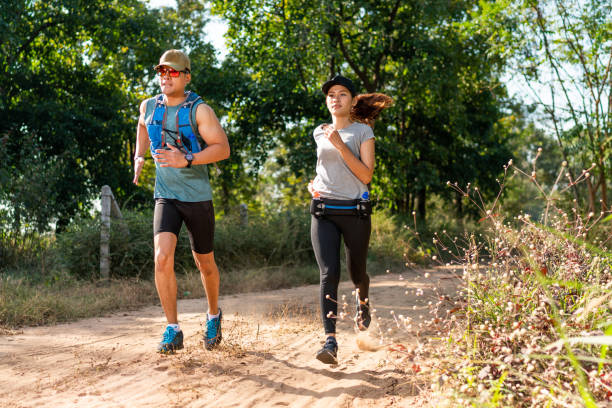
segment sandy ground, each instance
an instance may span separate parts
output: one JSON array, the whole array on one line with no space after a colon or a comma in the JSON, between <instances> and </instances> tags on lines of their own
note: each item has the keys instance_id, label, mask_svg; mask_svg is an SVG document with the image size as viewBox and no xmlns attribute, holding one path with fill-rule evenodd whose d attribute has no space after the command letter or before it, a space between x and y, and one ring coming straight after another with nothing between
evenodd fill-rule
<instances>
[{"instance_id":1,"label":"sandy ground","mask_svg":"<svg viewBox=\"0 0 612 408\"><path fill-rule=\"evenodd\" d=\"M326 366L313 358L324 338L318 314L318 285L290 289L226 296L219 299L223 312L223 343L214 351L205 351L202 341L202 323L205 299L179 301L180 324L185 336L185 348L174 355L159 355L155 351L165 324L161 307L152 307L54 326L26 328L11 335L0 335L0 407L284 407L383 407L396 406L417 407L430 405L427 383L411 370L410 355L395 350L413 346L418 340L410 330L396 328L391 311L416 318L427 313L432 288L437 287L444 293L453 294L456 281L447 269L381 275L372 279L370 298L380 319L378 325L373 324L366 334L356 334L349 318L338 321L339 365ZM351 300L351 284L343 281L339 292ZM426 296L413 296L416 288L424 288ZM381 331L386 334L380 347ZM348 312L354 309L350 300Z\"/></svg>"}]
</instances>

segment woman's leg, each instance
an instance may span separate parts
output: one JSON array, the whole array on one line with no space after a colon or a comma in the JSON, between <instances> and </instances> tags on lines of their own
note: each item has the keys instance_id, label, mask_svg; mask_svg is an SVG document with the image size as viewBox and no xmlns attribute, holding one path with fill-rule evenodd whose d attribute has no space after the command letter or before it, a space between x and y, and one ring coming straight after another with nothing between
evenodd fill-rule
<instances>
[{"instance_id":1,"label":"woman's leg","mask_svg":"<svg viewBox=\"0 0 612 408\"><path fill-rule=\"evenodd\" d=\"M320 292L321 312L324 328L327 335L336 333L336 319L327 317L330 310L336 317L337 313L337 295L340 278L340 232L336 225L325 217L319 218L312 216L311 225L311 240L320 272ZM330 299L325 298L329 295Z\"/></svg>"},{"instance_id":2,"label":"woman's leg","mask_svg":"<svg viewBox=\"0 0 612 408\"><path fill-rule=\"evenodd\" d=\"M371 231L371 221L370 216L362 218L355 216L344 216L338 219L337 223L341 230L344 241L345 248L347 269L350 277L356 288L359 289L360 300L363 302L369 295L369 286L370 280L366 268L368 248Z\"/></svg>"}]
</instances>

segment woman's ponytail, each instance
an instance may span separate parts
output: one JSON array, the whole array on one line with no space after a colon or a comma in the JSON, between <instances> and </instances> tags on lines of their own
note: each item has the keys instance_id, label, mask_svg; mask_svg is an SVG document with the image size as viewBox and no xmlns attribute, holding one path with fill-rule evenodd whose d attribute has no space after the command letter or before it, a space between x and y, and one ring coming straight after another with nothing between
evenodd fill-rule
<instances>
[{"instance_id":1,"label":"woman's ponytail","mask_svg":"<svg viewBox=\"0 0 612 408\"><path fill-rule=\"evenodd\" d=\"M392 98L382 93L372 93L368 94L361 94L356 96L356 103L351 109L350 114L351 120L361 122L373 127L375 119L376 119L382 110L390 106L393 102Z\"/></svg>"}]
</instances>

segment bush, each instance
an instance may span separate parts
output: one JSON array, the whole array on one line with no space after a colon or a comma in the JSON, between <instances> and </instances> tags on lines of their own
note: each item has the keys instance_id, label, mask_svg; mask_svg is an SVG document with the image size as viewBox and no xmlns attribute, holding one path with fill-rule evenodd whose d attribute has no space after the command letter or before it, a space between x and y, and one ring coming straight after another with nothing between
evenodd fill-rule
<instances>
[{"instance_id":1,"label":"bush","mask_svg":"<svg viewBox=\"0 0 612 408\"><path fill-rule=\"evenodd\" d=\"M215 257L219 268L226 271L307 265L316 265L310 239L310 214L301 209L297 209L263 216L251 216L247 225L242 225L238 216L226 216L217 220L215 231ZM114 219L111 230L111 273L113 277L128 277L151 278L154 270L152 219L152 211L125 211L123 221ZM98 218L76 219L65 232L57 235L57 240L51 251L54 268L82 279L97 279L99 268L100 227ZM408 233L398 225L397 219L385 212L374 213L369 260L374 263L401 264L404 250L408 242ZM184 227L178 241L175 256L175 268L178 274L195 270L187 233Z\"/></svg>"},{"instance_id":2,"label":"bush","mask_svg":"<svg viewBox=\"0 0 612 408\"><path fill-rule=\"evenodd\" d=\"M462 250L457 260L463 270L463 290L453 304L447 304L446 316L442 312L443 300L430 306L431 319L421 324L442 334L444 342L437 347L442 351L435 370L442 374L440 382L448 382L446 389L458 405L532 407L596 406L596 401L612 400L612 375L608 349L612 342L612 254L610 250L610 217L605 214L583 214L576 208L566 212L552 194L543 194L542 217L538 220L525 213L507 219L503 218L499 200L487 206L479 202L487 229L481 234L466 233L463 243L441 237L435 242L439 255L460 245ZM542 190L535 178L530 178L538 190ZM462 194L469 194L456 186L451 186Z\"/></svg>"}]
</instances>

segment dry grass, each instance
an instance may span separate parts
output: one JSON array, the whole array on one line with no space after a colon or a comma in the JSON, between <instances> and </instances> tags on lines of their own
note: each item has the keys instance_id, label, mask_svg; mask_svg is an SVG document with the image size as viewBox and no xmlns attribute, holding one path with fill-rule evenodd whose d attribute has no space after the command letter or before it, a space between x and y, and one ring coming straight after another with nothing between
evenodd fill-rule
<instances>
[{"instance_id":1,"label":"dry grass","mask_svg":"<svg viewBox=\"0 0 612 408\"><path fill-rule=\"evenodd\" d=\"M610 225L602 225L612 218L606 213L583 213L575 206L565 209L558 205L559 194L589 175L586 169L577 181L571 180L546 194L535 178L509 164L506 171L514 167L516 174L528 176L542 195L546 210L537 222L528 213L503 219L500 200L488 205L483 202L477 189L462 189L455 184L450 186L478 205L489 228L484 235L467 234L462 237L451 237L440 234L433 239L438 252L431 258L436 261L460 254L455 261L462 266L462 291L455 297L441 296L437 293L417 288L414 294L429 300L426 316L416 322L404 317L398 324L407 330L416 326L437 334L412 350L396 350L410 355L409 369L425 374L434 390L446 396L453 406L503 407L595 407L612 405L612 361L607 350L612 343L612 258ZM557 184L565 172L562 166Z\"/></svg>"},{"instance_id":2,"label":"dry grass","mask_svg":"<svg viewBox=\"0 0 612 408\"><path fill-rule=\"evenodd\" d=\"M34 285L23 278L17 279L7 276L0 278L0 326L5 328L13 328L21 326L46 324L72 320L85 317L98 316L121 310L129 310L153 303L157 297L153 282L138 280L113 280L104 285L88 282L68 282L64 285L50 285L40 284Z\"/></svg>"}]
</instances>

